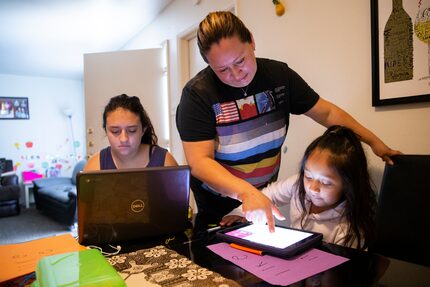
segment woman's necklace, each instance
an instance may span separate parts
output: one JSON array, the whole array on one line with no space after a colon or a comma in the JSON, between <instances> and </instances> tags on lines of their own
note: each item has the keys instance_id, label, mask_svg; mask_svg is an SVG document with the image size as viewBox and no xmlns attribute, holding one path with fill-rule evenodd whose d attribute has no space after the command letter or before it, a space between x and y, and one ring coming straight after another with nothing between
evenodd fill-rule
<instances>
[{"instance_id":1,"label":"woman's necklace","mask_svg":"<svg viewBox=\"0 0 430 287\"><path fill-rule=\"evenodd\" d=\"M244 97L247 97L247 93L249 86L250 85L247 85L245 90L241 87L242 92L243 90Z\"/></svg>"}]
</instances>

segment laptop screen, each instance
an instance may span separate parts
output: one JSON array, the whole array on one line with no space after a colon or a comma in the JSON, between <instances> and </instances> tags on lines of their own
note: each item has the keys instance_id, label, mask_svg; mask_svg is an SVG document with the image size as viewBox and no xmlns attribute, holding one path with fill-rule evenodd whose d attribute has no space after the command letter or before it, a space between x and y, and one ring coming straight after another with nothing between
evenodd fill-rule
<instances>
[{"instance_id":1,"label":"laptop screen","mask_svg":"<svg viewBox=\"0 0 430 287\"><path fill-rule=\"evenodd\" d=\"M105 244L180 232L186 229L188 222L189 192L190 171L188 166L178 166L174 167L154 167L139 169L107 170L82 172L77 175L78 216L78 227L79 243L84 244Z\"/></svg>"}]
</instances>

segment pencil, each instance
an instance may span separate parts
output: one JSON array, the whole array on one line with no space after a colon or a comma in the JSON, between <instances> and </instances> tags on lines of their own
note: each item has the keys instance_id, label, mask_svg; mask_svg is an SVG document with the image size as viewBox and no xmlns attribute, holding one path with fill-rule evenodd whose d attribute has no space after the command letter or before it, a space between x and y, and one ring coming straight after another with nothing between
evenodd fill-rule
<instances>
[{"instance_id":1,"label":"pencil","mask_svg":"<svg viewBox=\"0 0 430 287\"><path fill-rule=\"evenodd\" d=\"M230 243L229 245L233 248L244 251L258 255L262 256L263 254L264 256L264 252L260 250L258 250L251 248L239 245L234 243Z\"/></svg>"}]
</instances>

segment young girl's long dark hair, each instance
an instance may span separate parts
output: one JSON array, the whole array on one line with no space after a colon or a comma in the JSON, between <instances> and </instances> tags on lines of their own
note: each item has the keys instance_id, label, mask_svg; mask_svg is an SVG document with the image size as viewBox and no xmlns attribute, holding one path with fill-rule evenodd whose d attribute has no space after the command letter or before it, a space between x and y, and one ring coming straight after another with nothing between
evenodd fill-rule
<instances>
[{"instance_id":1,"label":"young girl's long dark hair","mask_svg":"<svg viewBox=\"0 0 430 287\"><path fill-rule=\"evenodd\" d=\"M349 224L344 241L344 246L352 246L356 239L358 249L366 249L372 242L374 238L376 206L377 206L375 190L370 178L368 171L367 159L359 138L351 129L341 126L332 126L326 130L324 134L313 141L307 148L301 163L299 177L297 183L299 191L299 196L303 212L301 224L304 228L306 215L309 211L306 208L306 194L304 184L304 171L306 163L311 153L317 150L321 151L325 150L330 152L329 160L329 164L338 173L342 180L343 186L343 195L341 199L345 201L345 210L341 217L345 217Z\"/></svg>"},{"instance_id":2,"label":"young girl's long dark hair","mask_svg":"<svg viewBox=\"0 0 430 287\"><path fill-rule=\"evenodd\" d=\"M138 97L134 96L129 96L125 94L122 94L111 98L109 102L105 107L103 115L103 128L106 132L106 123L107 115L117 109L120 108L127 110L139 116L144 133L141 139L141 143L153 145L157 144L158 139L156 135L152 124L150 119L142 105Z\"/></svg>"}]
</instances>

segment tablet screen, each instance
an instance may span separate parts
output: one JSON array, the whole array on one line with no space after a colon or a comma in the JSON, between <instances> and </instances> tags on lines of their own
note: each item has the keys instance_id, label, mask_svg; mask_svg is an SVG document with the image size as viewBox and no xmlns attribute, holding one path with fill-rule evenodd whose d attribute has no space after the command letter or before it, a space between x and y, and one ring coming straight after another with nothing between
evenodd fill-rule
<instances>
[{"instance_id":1,"label":"tablet screen","mask_svg":"<svg viewBox=\"0 0 430 287\"><path fill-rule=\"evenodd\" d=\"M300 241L313 235L312 234L304 231L297 230L284 228L276 226L274 233L270 233L267 225L252 224L224 233L227 235L246 240L260 244L271 246L277 248L283 249Z\"/></svg>"}]
</instances>

